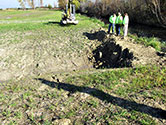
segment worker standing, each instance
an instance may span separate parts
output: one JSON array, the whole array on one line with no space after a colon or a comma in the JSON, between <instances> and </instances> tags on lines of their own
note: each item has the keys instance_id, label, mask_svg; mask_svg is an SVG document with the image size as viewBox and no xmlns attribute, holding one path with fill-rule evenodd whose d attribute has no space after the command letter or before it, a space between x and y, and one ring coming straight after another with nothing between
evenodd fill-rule
<instances>
[{"instance_id":1,"label":"worker standing","mask_svg":"<svg viewBox=\"0 0 166 125\"><path fill-rule=\"evenodd\" d=\"M108 35L110 32L112 26L112 35L114 33L115 23L116 18L116 14L114 14L110 16L109 21L110 22L108 30Z\"/></svg>"},{"instance_id":2,"label":"worker standing","mask_svg":"<svg viewBox=\"0 0 166 125\"><path fill-rule=\"evenodd\" d=\"M129 21L129 17L127 13L125 13L124 20L123 19L124 30L123 28L124 32L124 37L126 37L128 33L128 27Z\"/></svg>"},{"instance_id":3,"label":"worker standing","mask_svg":"<svg viewBox=\"0 0 166 125\"><path fill-rule=\"evenodd\" d=\"M119 12L117 17L116 18L116 22L115 20L116 26L116 32L117 36L120 35L120 31L123 23L123 17L122 17L120 12Z\"/></svg>"}]
</instances>

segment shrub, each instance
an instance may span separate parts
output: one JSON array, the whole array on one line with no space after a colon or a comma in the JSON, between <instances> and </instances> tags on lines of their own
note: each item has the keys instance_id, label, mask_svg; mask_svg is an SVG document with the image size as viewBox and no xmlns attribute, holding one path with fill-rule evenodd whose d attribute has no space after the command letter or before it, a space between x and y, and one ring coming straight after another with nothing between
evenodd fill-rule
<instances>
[{"instance_id":1,"label":"shrub","mask_svg":"<svg viewBox=\"0 0 166 125\"><path fill-rule=\"evenodd\" d=\"M50 9L54 8L52 6L52 5L49 4L48 7Z\"/></svg>"}]
</instances>

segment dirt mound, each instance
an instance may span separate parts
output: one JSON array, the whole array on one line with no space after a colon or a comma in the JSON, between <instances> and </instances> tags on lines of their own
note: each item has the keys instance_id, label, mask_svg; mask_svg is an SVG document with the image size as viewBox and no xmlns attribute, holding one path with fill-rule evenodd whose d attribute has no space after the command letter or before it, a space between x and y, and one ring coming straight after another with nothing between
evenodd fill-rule
<instances>
[{"instance_id":1,"label":"dirt mound","mask_svg":"<svg viewBox=\"0 0 166 125\"><path fill-rule=\"evenodd\" d=\"M133 39L127 37L125 40L118 37L114 37L115 40L117 44L118 44L124 48L122 49L124 49L128 48L133 54L135 58L132 63L134 65L132 66L143 65L147 65L151 64L163 66L166 66L166 60L165 56L159 56L158 52L152 47L147 47L143 45L134 43Z\"/></svg>"},{"instance_id":2,"label":"dirt mound","mask_svg":"<svg viewBox=\"0 0 166 125\"><path fill-rule=\"evenodd\" d=\"M156 51L155 49L151 47L147 47L143 45L139 44L135 44L133 39L129 38L122 39L122 37L113 35L108 35L107 36L106 31L102 30L103 31L96 31L93 33L86 33L85 35L91 40L99 40L98 36L102 36L100 42L102 43L99 45L93 50L92 51L91 55L92 55L90 59L93 63L95 68L114 68L125 67L129 67L133 66L134 67L138 65L147 65L152 64L156 65L165 66L166 64L166 58L165 53L161 53Z\"/></svg>"},{"instance_id":3,"label":"dirt mound","mask_svg":"<svg viewBox=\"0 0 166 125\"><path fill-rule=\"evenodd\" d=\"M126 67L130 67L132 66L133 54L131 51L130 53L128 48L127 48L123 50L121 46L115 43L116 42L110 39L107 40L107 41L103 43L94 50L93 51L93 56L92 61L93 59L95 60L94 63L94 67L97 68L115 68Z\"/></svg>"},{"instance_id":4,"label":"dirt mound","mask_svg":"<svg viewBox=\"0 0 166 125\"><path fill-rule=\"evenodd\" d=\"M90 40L96 40L101 41L105 40L106 34L107 33L103 30L98 30L100 31L95 32L97 31L91 31L91 33L86 32L82 34L84 35Z\"/></svg>"}]
</instances>

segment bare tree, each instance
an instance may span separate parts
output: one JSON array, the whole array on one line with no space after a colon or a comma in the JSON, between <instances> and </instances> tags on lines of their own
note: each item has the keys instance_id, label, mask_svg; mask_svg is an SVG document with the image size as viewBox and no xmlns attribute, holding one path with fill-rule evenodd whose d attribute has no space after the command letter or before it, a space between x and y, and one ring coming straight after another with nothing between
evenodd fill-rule
<instances>
[{"instance_id":1,"label":"bare tree","mask_svg":"<svg viewBox=\"0 0 166 125\"><path fill-rule=\"evenodd\" d=\"M146 3L150 9L152 13L153 14L154 14L157 20L161 25L162 27L166 28L166 18L165 13L166 15L165 11L166 7L165 8L166 2L165 0L145 0L146 2Z\"/></svg>"},{"instance_id":2,"label":"bare tree","mask_svg":"<svg viewBox=\"0 0 166 125\"><path fill-rule=\"evenodd\" d=\"M62 9L64 9L65 8L67 3L70 2L73 4L75 4L77 10L80 6L80 3L87 1L85 0L58 0L59 7Z\"/></svg>"},{"instance_id":3,"label":"bare tree","mask_svg":"<svg viewBox=\"0 0 166 125\"><path fill-rule=\"evenodd\" d=\"M40 0L40 7L43 7L43 0Z\"/></svg>"},{"instance_id":4,"label":"bare tree","mask_svg":"<svg viewBox=\"0 0 166 125\"><path fill-rule=\"evenodd\" d=\"M130 17L130 21L132 22L144 24L148 24L152 25L161 26L166 28L166 0L95 0L93 3L92 0L90 2L86 2L89 4L83 4L83 6L82 7L85 13L90 16L94 16L98 18L103 18L108 19L110 14L114 13L121 12L122 14L126 12L128 13ZM154 17L156 18L153 18ZM157 22L159 23L156 23Z\"/></svg>"},{"instance_id":5,"label":"bare tree","mask_svg":"<svg viewBox=\"0 0 166 125\"><path fill-rule=\"evenodd\" d=\"M34 10L35 8L35 0L27 0L29 6L33 8Z\"/></svg>"},{"instance_id":6,"label":"bare tree","mask_svg":"<svg viewBox=\"0 0 166 125\"><path fill-rule=\"evenodd\" d=\"M58 0L58 4L61 9L64 9L68 1L69 0Z\"/></svg>"},{"instance_id":7,"label":"bare tree","mask_svg":"<svg viewBox=\"0 0 166 125\"><path fill-rule=\"evenodd\" d=\"M24 9L25 9L25 6L26 0L18 0L18 2L19 2L21 7Z\"/></svg>"},{"instance_id":8,"label":"bare tree","mask_svg":"<svg viewBox=\"0 0 166 125\"><path fill-rule=\"evenodd\" d=\"M18 2L19 2L21 7L25 9L26 3L28 3L28 5L34 9L35 9L35 0L18 0Z\"/></svg>"}]
</instances>

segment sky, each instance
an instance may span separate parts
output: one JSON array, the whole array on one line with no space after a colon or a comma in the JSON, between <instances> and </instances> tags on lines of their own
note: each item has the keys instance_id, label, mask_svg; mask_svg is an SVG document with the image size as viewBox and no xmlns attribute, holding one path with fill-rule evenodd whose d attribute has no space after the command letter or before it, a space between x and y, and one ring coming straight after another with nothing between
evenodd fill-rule
<instances>
[{"instance_id":1,"label":"sky","mask_svg":"<svg viewBox=\"0 0 166 125\"><path fill-rule=\"evenodd\" d=\"M19 8L20 6L17 0L0 0L0 9L11 8ZM50 4L53 6L54 6L54 2L57 6L57 1L59 0L43 0L43 4L44 6ZM40 0L35 0L38 1Z\"/></svg>"}]
</instances>

